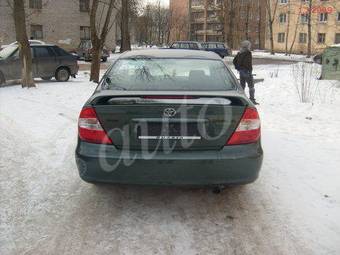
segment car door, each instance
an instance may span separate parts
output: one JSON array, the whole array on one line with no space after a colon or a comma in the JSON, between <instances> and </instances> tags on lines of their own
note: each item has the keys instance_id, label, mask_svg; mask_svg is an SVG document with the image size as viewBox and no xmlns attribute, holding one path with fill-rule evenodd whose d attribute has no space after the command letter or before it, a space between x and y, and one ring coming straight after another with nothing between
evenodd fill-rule
<instances>
[{"instance_id":1,"label":"car door","mask_svg":"<svg viewBox=\"0 0 340 255\"><path fill-rule=\"evenodd\" d=\"M19 55L19 50L18 48L15 52L4 61L4 66L3 64L5 78L8 80L15 79L20 79L21 77L21 63Z\"/></svg>"},{"instance_id":2,"label":"car door","mask_svg":"<svg viewBox=\"0 0 340 255\"><path fill-rule=\"evenodd\" d=\"M180 49L189 49L189 44L187 43L181 43L180 45Z\"/></svg>"},{"instance_id":3,"label":"car door","mask_svg":"<svg viewBox=\"0 0 340 255\"><path fill-rule=\"evenodd\" d=\"M56 57L54 52L50 46L35 46L33 47L34 51L34 59L33 61L35 65L36 71L35 77L51 77L55 75L55 72L57 68L58 63L57 65Z\"/></svg>"},{"instance_id":4,"label":"car door","mask_svg":"<svg viewBox=\"0 0 340 255\"><path fill-rule=\"evenodd\" d=\"M169 47L172 49L178 49L180 47L179 43L174 43Z\"/></svg>"}]
</instances>

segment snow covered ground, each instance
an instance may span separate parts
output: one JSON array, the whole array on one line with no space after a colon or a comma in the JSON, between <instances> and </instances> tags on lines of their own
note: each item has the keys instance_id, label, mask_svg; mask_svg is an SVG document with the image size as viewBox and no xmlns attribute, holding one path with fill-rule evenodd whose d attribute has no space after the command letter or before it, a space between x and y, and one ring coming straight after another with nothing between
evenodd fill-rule
<instances>
[{"instance_id":1,"label":"snow covered ground","mask_svg":"<svg viewBox=\"0 0 340 255\"><path fill-rule=\"evenodd\" d=\"M286 55L283 53L275 53L275 55L271 55L269 51L253 50L252 53L253 58L258 59L267 59L278 60L294 62L313 62L313 59L311 58L307 58L307 56L305 55L294 54ZM235 56L236 55L238 51L237 50L233 50L233 56Z\"/></svg>"},{"instance_id":2,"label":"snow covered ground","mask_svg":"<svg viewBox=\"0 0 340 255\"><path fill-rule=\"evenodd\" d=\"M318 254L340 254L340 82L321 81L315 91L313 103L303 104L299 102L290 65L256 66L255 71L258 77L265 78L265 82L257 85L257 98L263 126L263 143L265 157L260 179L252 185L229 188L218 196L204 189L155 188L105 185L96 187L82 182L78 176L74 159L77 131L77 117L82 106L97 85L88 82L86 72L66 83L39 82L37 89L22 89L18 86L0 88L0 254L202 254Z\"/></svg>"}]
</instances>

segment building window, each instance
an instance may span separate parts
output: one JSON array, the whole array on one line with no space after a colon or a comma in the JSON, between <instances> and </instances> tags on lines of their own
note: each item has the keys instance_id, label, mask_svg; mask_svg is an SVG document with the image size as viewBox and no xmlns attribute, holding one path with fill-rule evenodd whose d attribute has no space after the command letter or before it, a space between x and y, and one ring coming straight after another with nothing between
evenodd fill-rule
<instances>
[{"instance_id":1,"label":"building window","mask_svg":"<svg viewBox=\"0 0 340 255\"><path fill-rule=\"evenodd\" d=\"M31 25L31 39L43 39L43 26L41 25Z\"/></svg>"},{"instance_id":2,"label":"building window","mask_svg":"<svg viewBox=\"0 0 340 255\"><path fill-rule=\"evenodd\" d=\"M326 34L324 33L318 33L317 43L318 42L320 44L324 44L326 40Z\"/></svg>"},{"instance_id":3,"label":"building window","mask_svg":"<svg viewBox=\"0 0 340 255\"><path fill-rule=\"evenodd\" d=\"M300 33L299 36L299 43L304 44L307 42L307 33Z\"/></svg>"},{"instance_id":4,"label":"building window","mask_svg":"<svg viewBox=\"0 0 340 255\"><path fill-rule=\"evenodd\" d=\"M287 14L285 13L281 13L279 16L279 22L282 23L286 23L287 19Z\"/></svg>"},{"instance_id":5,"label":"building window","mask_svg":"<svg viewBox=\"0 0 340 255\"><path fill-rule=\"evenodd\" d=\"M340 44L340 33L336 33L335 36L335 44Z\"/></svg>"},{"instance_id":6,"label":"building window","mask_svg":"<svg viewBox=\"0 0 340 255\"><path fill-rule=\"evenodd\" d=\"M42 0L29 0L29 8L34 9L42 9Z\"/></svg>"},{"instance_id":7,"label":"building window","mask_svg":"<svg viewBox=\"0 0 340 255\"><path fill-rule=\"evenodd\" d=\"M308 23L308 19L309 15L307 14L301 14L300 17L300 22L304 24Z\"/></svg>"},{"instance_id":8,"label":"building window","mask_svg":"<svg viewBox=\"0 0 340 255\"><path fill-rule=\"evenodd\" d=\"M328 13L320 13L319 17L319 21L322 22L327 22L328 20Z\"/></svg>"},{"instance_id":9,"label":"building window","mask_svg":"<svg viewBox=\"0 0 340 255\"><path fill-rule=\"evenodd\" d=\"M288 2L288 0L280 0L280 4L287 4Z\"/></svg>"},{"instance_id":10,"label":"building window","mask_svg":"<svg viewBox=\"0 0 340 255\"><path fill-rule=\"evenodd\" d=\"M79 0L79 7L81 12L88 12L89 10L89 0Z\"/></svg>"},{"instance_id":11,"label":"building window","mask_svg":"<svg viewBox=\"0 0 340 255\"><path fill-rule=\"evenodd\" d=\"M340 22L340 12L338 12L337 15L337 21Z\"/></svg>"},{"instance_id":12,"label":"building window","mask_svg":"<svg viewBox=\"0 0 340 255\"><path fill-rule=\"evenodd\" d=\"M285 41L285 33L278 33L278 43L284 43Z\"/></svg>"},{"instance_id":13,"label":"building window","mask_svg":"<svg viewBox=\"0 0 340 255\"><path fill-rule=\"evenodd\" d=\"M91 37L90 36L91 32L90 34L90 27L88 26L80 26L80 40L90 40Z\"/></svg>"}]
</instances>

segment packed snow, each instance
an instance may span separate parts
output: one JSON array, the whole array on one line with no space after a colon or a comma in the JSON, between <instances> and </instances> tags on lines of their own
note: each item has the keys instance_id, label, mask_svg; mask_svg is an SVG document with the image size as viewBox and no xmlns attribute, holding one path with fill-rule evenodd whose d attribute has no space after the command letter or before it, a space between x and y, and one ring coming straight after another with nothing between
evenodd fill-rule
<instances>
[{"instance_id":1,"label":"packed snow","mask_svg":"<svg viewBox=\"0 0 340 255\"><path fill-rule=\"evenodd\" d=\"M206 189L160 188L103 185L97 186L84 183L79 178L74 159L74 153L77 136L77 118L81 107L95 89L96 84L88 82L88 72L81 72L77 78L65 83L38 81L36 89L23 89L19 86L0 87L0 254L203 254L340 254L340 81L318 81L313 88L314 93L309 103L301 103L295 85L292 65L267 65L254 67L258 78L265 78L264 82L256 85L257 100L261 103L258 107L262 121L263 144L265 157L260 179L252 185L228 188L219 196Z\"/></svg>"},{"instance_id":2,"label":"packed snow","mask_svg":"<svg viewBox=\"0 0 340 255\"><path fill-rule=\"evenodd\" d=\"M275 53L273 56L269 51L261 50L255 50L251 52L254 59L266 59L277 60L293 62L313 62L313 58L309 58L305 55L301 54L290 54L286 55L285 53ZM235 56L237 54L238 50L233 50L233 56Z\"/></svg>"}]
</instances>

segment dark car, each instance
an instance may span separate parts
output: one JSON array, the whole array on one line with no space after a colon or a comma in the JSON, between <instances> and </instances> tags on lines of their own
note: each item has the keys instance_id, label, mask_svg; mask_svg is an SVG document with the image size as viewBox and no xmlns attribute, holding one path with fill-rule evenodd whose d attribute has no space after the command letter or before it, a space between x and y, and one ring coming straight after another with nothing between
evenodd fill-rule
<instances>
[{"instance_id":1,"label":"dark car","mask_svg":"<svg viewBox=\"0 0 340 255\"><path fill-rule=\"evenodd\" d=\"M236 78L219 56L210 52L202 51L158 49L127 52L121 55L106 72L94 93L85 104L80 114L78 126L79 130L76 160L81 178L88 182L105 182L127 184L160 185L192 185L220 187L229 184L246 184L256 180L261 167L263 154L260 138L260 120L256 108L244 93Z\"/></svg>"},{"instance_id":2,"label":"dark car","mask_svg":"<svg viewBox=\"0 0 340 255\"><path fill-rule=\"evenodd\" d=\"M92 44L91 40L84 40L82 41L81 41L76 51L76 53L80 59L84 59L86 61L91 61L92 57ZM110 54L108 50L104 47L102 51L101 57L101 61L106 62Z\"/></svg>"},{"instance_id":3,"label":"dark car","mask_svg":"<svg viewBox=\"0 0 340 255\"><path fill-rule=\"evenodd\" d=\"M218 42L205 42L207 43L202 43L202 47L207 51L211 51L216 53L217 54L222 58L226 57L227 56L232 55L230 54L230 50L229 48L225 46L225 44Z\"/></svg>"},{"instance_id":4,"label":"dark car","mask_svg":"<svg viewBox=\"0 0 340 255\"><path fill-rule=\"evenodd\" d=\"M198 50L203 50L201 43L193 41L176 41L171 44L169 48L171 49L175 49Z\"/></svg>"},{"instance_id":5,"label":"dark car","mask_svg":"<svg viewBox=\"0 0 340 255\"><path fill-rule=\"evenodd\" d=\"M31 45L33 78L41 77L44 80L49 80L55 77L57 81L61 81L63 82L68 81L70 76L75 77L78 71L78 66L76 57L57 46L44 44L46 45ZM17 45L11 45L0 51L0 84L5 83L6 80L13 80L21 78L21 62L19 56L19 50Z\"/></svg>"}]
</instances>

